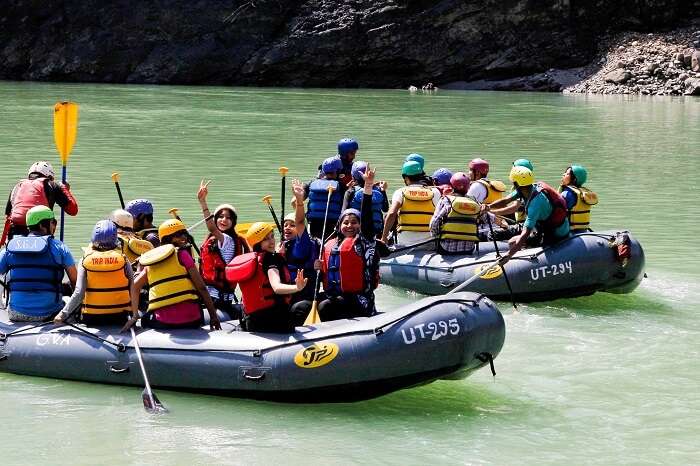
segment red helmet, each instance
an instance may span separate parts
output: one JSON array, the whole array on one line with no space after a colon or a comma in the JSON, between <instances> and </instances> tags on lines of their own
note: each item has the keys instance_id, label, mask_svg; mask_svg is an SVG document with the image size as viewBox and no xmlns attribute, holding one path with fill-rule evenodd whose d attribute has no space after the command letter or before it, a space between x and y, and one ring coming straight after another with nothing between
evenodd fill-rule
<instances>
[{"instance_id":1,"label":"red helmet","mask_svg":"<svg viewBox=\"0 0 700 466\"><path fill-rule=\"evenodd\" d=\"M484 175L488 174L489 170L489 165L487 161L483 159L479 158L474 158L469 164L469 169L478 172L483 173Z\"/></svg>"},{"instance_id":2,"label":"red helmet","mask_svg":"<svg viewBox=\"0 0 700 466\"><path fill-rule=\"evenodd\" d=\"M455 172L450 179L450 184L455 191L462 194L466 194L469 189L470 184L470 180L467 174L463 172Z\"/></svg>"}]
</instances>

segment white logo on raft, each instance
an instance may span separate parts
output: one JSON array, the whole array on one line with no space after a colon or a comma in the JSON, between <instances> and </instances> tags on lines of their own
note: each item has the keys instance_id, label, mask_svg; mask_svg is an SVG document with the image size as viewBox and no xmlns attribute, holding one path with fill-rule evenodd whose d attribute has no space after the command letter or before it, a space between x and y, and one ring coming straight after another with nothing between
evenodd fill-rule
<instances>
[{"instance_id":1,"label":"white logo on raft","mask_svg":"<svg viewBox=\"0 0 700 466\"><path fill-rule=\"evenodd\" d=\"M557 264L543 266L536 268L531 269L530 272L532 280L537 280L541 278L545 278L549 276L554 276L566 273L572 274L573 273L571 260L566 262Z\"/></svg>"},{"instance_id":2,"label":"white logo on raft","mask_svg":"<svg viewBox=\"0 0 700 466\"><path fill-rule=\"evenodd\" d=\"M36 342L37 346L44 346L50 344L61 346L66 346L70 344L70 334L64 335L55 333L53 334L42 334L38 336Z\"/></svg>"},{"instance_id":3,"label":"white logo on raft","mask_svg":"<svg viewBox=\"0 0 700 466\"><path fill-rule=\"evenodd\" d=\"M405 329L401 330L404 342L408 345L415 343L417 338L424 339L437 340L448 335L458 335L461 328L456 318L454 318L447 321L442 320L437 322L430 322L426 324L419 324L412 327L407 330Z\"/></svg>"}]
</instances>

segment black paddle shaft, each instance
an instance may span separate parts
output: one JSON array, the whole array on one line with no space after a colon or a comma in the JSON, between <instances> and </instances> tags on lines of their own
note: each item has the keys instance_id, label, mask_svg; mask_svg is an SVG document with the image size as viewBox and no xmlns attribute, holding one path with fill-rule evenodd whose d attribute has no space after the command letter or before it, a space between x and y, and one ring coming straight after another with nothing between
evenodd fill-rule
<instances>
[{"instance_id":1,"label":"black paddle shaft","mask_svg":"<svg viewBox=\"0 0 700 466\"><path fill-rule=\"evenodd\" d=\"M501 255L494 234L492 223L488 212L485 213L489 227L490 232L496 252L497 258L501 259ZM512 288L507 274L503 265L500 266L503 272L503 276L507 286L510 294L513 307L517 312L517 306L514 297Z\"/></svg>"},{"instance_id":2,"label":"black paddle shaft","mask_svg":"<svg viewBox=\"0 0 700 466\"><path fill-rule=\"evenodd\" d=\"M119 182L115 181L115 185L119 199L121 206L122 209L126 208L125 207L125 203L123 197L122 192L120 188Z\"/></svg>"}]
</instances>

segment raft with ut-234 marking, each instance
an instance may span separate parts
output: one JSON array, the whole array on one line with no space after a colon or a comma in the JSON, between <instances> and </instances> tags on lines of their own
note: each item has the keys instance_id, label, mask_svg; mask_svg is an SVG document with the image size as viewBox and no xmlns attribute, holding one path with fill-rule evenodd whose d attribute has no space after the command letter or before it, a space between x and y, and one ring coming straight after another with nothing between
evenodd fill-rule
<instances>
[{"instance_id":1,"label":"raft with ut-234 marking","mask_svg":"<svg viewBox=\"0 0 700 466\"><path fill-rule=\"evenodd\" d=\"M525 249L517 253L504 267L512 288L514 301L523 302L541 301L589 295L599 291L615 293L629 293L637 287L643 278L645 261L643 250L639 242L626 231L598 231L575 234L550 247ZM443 294L482 271L497 259L493 242L479 244L479 251L471 255L441 255L434 251L414 250L382 260L380 265L381 283L430 295ZM495 300L511 300L511 295L500 267L494 266L478 279L472 281L466 290L484 294ZM501 255L508 251L508 244L502 241L498 245Z\"/></svg>"},{"instance_id":2,"label":"raft with ut-234 marking","mask_svg":"<svg viewBox=\"0 0 700 466\"><path fill-rule=\"evenodd\" d=\"M505 325L502 315L490 299L473 293L456 293L452 295L423 299L390 312L380 313L372 317L341 320L297 328L293 334L248 333L236 330L237 321L222 322L222 331L208 332L206 328L163 331L139 329L138 338L151 385L155 387L255 398L305 402L348 401L375 397L400 389L431 382L437 379L459 379L490 363L499 353L505 340ZM142 386L143 382L131 335L120 333L117 327L99 329L82 326L56 326L52 324L31 328L37 324L8 322L6 310L0 312L0 371L28 375L93 382Z\"/></svg>"}]
</instances>

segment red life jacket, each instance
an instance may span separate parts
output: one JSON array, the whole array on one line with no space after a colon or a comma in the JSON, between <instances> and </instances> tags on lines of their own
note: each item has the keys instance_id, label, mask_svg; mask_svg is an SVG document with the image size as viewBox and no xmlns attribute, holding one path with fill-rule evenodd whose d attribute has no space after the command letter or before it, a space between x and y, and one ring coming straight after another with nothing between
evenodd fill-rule
<instances>
[{"instance_id":1,"label":"red life jacket","mask_svg":"<svg viewBox=\"0 0 700 466\"><path fill-rule=\"evenodd\" d=\"M562 225L568 216L568 211L566 202L559 192L544 182L537 182L537 190L543 193L549 201L552 207L552 214L543 222L546 227L553 229Z\"/></svg>"},{"instance_id":2,"label":"red life jacket","mask_svg":"<svg viewBox=\"0 0 700 466\"><path fill-rule=\"evenodd\" d=\"M201 247L200 264L200 272L205 283L218 289L218 290L228 292L233 290L229 287L225 277L225 273L226 265L221 254L218 243L214 235L210 235ZM242 241L238 238L234 238L235 245L234 254L234 258L242 254Z\"/></svg>"},{"instance_id":3,"label":"red life jacket","mask_svg":"<svg viewBox=\"0 0 700 466\"><path fill-rule=\"evenodd\" d=\"M338 245L338 239L334 239L325 244L323 257L324 289L330 296L336 296L345 293L357 293L364 292L365 288L364 271L365 267L364 258L359 256L355 250L355 245L358 237L357 236L351 240L343 240L339 247Z\"/></svg>"},{"instance_id":4,"label":"red life jacket","mask_svg":"<svg viewBox=\"0 0 700 466\"><path fill-rule=\"evenodd\" d=\"M14 195L12 199L12 210L10 215L12 224L26 226L26 214L28 210L35 206L42 205L49 207L48 199L45 190L45 186L44 182L46 178L41 177L32 180L28 179L21 180L17 185L14 191Z\"/></svg>"},{"instance_id":5,"label":"red life jacket","mask_svg":"<svg viewBox=\"0 0 700 466\"><path fill-rule=\"evenodd\" d=\"M263 273L262 261L265 253L253 252L235 256L225 268L225 277L232 290L237 285L241 288L243 306L247 315L270 307L281 301L289 303L291 295L276 295L272 289L267 274ZM290 280L289 270L285 266L281 278L287 284Z\"/></svg>"}]
</instances>

